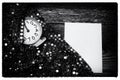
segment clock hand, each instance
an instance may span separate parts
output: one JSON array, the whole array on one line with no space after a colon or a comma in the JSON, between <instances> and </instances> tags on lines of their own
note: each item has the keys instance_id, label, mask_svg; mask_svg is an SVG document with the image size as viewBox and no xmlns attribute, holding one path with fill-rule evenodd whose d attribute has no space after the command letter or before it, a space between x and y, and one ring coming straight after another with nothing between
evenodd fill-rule
<instances>
[{"instance_id":1,"label":"clock hand","mask_svg":"<svg viewBox=\"0 0 120 80\"><path fill-rule=\"evenodd\" d=\"M26 26L26 23L25 25L25 30L26 28L27 32L31 32L30 31Z\"/></svg>"}]
</instances>

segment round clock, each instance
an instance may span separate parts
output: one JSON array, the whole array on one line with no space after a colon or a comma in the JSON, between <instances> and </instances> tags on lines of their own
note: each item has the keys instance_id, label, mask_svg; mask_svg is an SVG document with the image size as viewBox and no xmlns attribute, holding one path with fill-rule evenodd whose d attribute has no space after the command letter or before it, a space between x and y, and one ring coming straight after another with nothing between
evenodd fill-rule
<instances>
[{"instance_id":1,"label":"round clock","mask_svg":"<svg viewBox=\"0 0 120 80\"><path fill-rule=\"evenodd\" d=\"M42 25L43 27L42 21L36 19L32 16L33 17L26 17L24 21L22 21L21 26L21 31L20 35L23 35L23 44L29 45L38 46L43 43L46 39L47 38L42 38L41 40L42 30Z\"/></svg>"},{"instance_id":2,"label":"round clock","mask_svg":"<svg viewBox=\"0 0 120 80\"><path fill-rule=\"evenodd\" d=\"M24 28L24 34L23 32L24 36L24 44L33 44L37 42L40 38L42 34L42 28L38 21L33 18L27 17L26 18L24 22L25 23Z\"/></svg>"}]
</instances>

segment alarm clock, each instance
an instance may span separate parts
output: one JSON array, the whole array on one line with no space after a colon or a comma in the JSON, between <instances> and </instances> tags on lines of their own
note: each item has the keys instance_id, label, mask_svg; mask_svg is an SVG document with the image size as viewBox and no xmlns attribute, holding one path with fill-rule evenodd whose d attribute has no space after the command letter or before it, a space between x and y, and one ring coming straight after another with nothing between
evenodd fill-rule
<instances>
[{"instance_id":1,"label":"alarm clock","mask_svg":"<svg viewBox=\"0 0 120 80\"><path fill-rule=\"evenodd\" d=\"M35 17L32 15L30 16L32 17L25 17L24 21L23 19L21 23L21 27L20 32L21 30L20 34L20 38L22 43L26 45L38 46L42 44L46 39L45 37L43 38L41 38L42 34L42 27L44 27L43 21L41 20L40 19L38 13L37 13Z\"/></svg>"}]
</instances>

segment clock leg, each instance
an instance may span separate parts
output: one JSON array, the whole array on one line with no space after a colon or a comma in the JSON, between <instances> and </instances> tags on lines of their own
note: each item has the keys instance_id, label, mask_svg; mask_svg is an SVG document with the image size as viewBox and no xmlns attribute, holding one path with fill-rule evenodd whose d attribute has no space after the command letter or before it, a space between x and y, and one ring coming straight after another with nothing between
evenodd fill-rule
<instances>
[{"instance_id":1,"label":"clock leg","mask_svg":"<svg viewBox=\"0 0 120 80\"><path fill-rule=\"evenodd\" d=\"M44 36L42 39L38 40L39 41L34 44L33 45L33 46L37 46L36 47L42 44L46 39Z\"/></svg>"}]
</instances>

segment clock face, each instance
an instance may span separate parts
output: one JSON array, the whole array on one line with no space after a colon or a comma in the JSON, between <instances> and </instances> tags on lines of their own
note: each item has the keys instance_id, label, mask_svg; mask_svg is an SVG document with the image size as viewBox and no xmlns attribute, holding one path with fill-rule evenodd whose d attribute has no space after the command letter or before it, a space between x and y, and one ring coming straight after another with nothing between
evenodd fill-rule
<instances>
[{"instance_id":1,"label":"clock face","mask_svg":"<svg viewBox=\"0 0 120 80\"><path fill-rule=\"evenodd\" d=\"M29 44L27 45L32 44L33 44L37 42L40 38L42 33L42 28L39 22L33 18L29 17L27 17L24 22L24 29L23 27L24 31L23 34L24 40L24 44Z\"/></svg>"}]
</instances>

